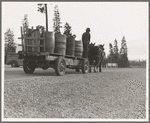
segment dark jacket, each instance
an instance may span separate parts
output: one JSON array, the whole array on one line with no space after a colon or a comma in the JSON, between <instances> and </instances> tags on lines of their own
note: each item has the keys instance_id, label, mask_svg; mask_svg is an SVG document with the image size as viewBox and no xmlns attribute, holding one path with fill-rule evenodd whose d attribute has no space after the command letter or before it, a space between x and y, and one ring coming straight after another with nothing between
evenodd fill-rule
<instances>
[{"instance_id":1,"label":"dark jacket","mask_svg":"<svg viewBox=\"0 0 150 123\"><path fill-rule=\"evenodd\" d=\"M87 41L91 42L90 41L91 36L90 33L86 32L84 34L83 32L82 39L83 42L89 42Z\"/></svg>"}]
</instances>

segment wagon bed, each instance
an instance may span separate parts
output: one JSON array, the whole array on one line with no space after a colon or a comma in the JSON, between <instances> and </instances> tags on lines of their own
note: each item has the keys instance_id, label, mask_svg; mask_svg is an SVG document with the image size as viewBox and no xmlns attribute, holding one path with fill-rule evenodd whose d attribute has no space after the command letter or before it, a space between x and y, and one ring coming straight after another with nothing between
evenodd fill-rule
<instances>
[{"instance_id":1,"label":"wagon bed","mask_svg":"<svg viewBox=\"0 0 150 123\"><path fill-rule=\"evenodd\" d=\"M34 52L19 52L19 57L20 59L24 59L23 64L23 68L25 73L28 74L32 74L36 68L43 68L41 69L45 70L49 68L53 68L55 71L56 75L61 76L65 74L66 68L73 69L75 69L78 73L80 70L81 69L83 73L87 73L89 69L89 63L88 59L80 57L73 56L67 55L62 55L57 53L43 52L38 53Z\"/></svg>"},{"instance_id":2,"label":"wagon bed","mask_svg":"<svg viewBox=\"0 0 150 123\"><path fill-rule=\"evenodd\" d=\"M41 68L44 70L49 69L47 68L52 68L55 70L56 74L60 76L65 74L66 68L73 69L75 69L78 73L80 70L81 69L83 73L87 73L89 69L89 63L88 59L87 59L80 57L69 55L63 55L65 54L65 50L64 50L61 52L57 53L53 53L54 51L54 47L53 47L50 42L49 45L49 47L47 47L48 44L46 44L49 40L47 41L47 32L45 32L43 26L41 29L42 32L40 32L40 30L38 27L35 29L34 30L32 26L32 29L25 29L21 27L21 36L22 37L18 38L22 40L22 51L19 52L19 57L20 59L24 59L23 62L23 68L25 73L28 74L32 74L36 68ZM53 35L50 40L54 39ZM51 43L54 45L54 42ZM67 44L65 43L64 43L65 45ZM59 49L58 47L57 49Z\"/></svg>"}]
</instances>

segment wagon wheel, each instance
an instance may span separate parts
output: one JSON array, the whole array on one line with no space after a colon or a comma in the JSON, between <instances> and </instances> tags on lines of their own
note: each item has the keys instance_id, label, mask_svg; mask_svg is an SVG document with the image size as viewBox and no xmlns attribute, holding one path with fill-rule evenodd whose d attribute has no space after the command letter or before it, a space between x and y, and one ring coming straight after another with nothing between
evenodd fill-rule
<instances>
[{"instance_id":1,"label":"wagon wheel","mask_svg":"<svg viewBox=\"0 0 150 123\"><path fill-rule=\"evenodd\" d=\"M24 60L23 61L23 68L25 73L28 74L32 74L34 72L35 68L35 62L34 61Z\"/></svg>"},{"instance_id":2,"label":"wagon wheel","mask_svg":"<svg viewBox=\"0 0 150 123\"><path fill-rule=\"evenodd\" d=\"M82 63L82 72L84 73L88 73L89 69L89 63L88 59L84 59Z\"/></svg>"},{"instance_id":3,"label":"wagon wheel","mask_svg":"<svg viewBox=\"0 0 150 123\"><path fill-rule=\"evenodd\" d=\"M64 58L62 57L60 57L56 59L55 64L55 69L56 75L61 76L65 75L66 69L66 63Z\"/></svg>"}]
</instances>

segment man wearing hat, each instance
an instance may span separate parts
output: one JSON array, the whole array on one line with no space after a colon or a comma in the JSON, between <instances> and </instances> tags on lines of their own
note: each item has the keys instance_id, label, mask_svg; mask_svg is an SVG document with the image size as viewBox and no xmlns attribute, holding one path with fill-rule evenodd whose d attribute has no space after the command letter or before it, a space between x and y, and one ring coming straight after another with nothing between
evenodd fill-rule
<instances>
[{"instance_id":1,"label":"man wearing hat","mask_svg":"<svg viewBox=\"0 0 150 123\"><path fill-rule=\"evenodd\" d=\"M82 36L83 48L83 58L88 58L88 48L90 41L91 36L90 33L90 28L87 28L85 34L84 32Z\"/></svg>"}]
</instances>

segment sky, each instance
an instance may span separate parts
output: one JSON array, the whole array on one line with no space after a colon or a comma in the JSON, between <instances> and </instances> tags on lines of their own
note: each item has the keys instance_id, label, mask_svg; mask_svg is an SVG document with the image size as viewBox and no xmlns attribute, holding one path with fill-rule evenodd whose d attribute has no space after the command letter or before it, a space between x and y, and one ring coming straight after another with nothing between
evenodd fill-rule
<instances>
[{"instance_id":1,"label":"sky","mask_svg":"<svg viewBox=\"0 0 150 123\"><path fill-rule=\"evenodd\" d=\"M43 2L47 4L48 12L48 30L53 32L54 5L57 5L60 13L60 17L62 24L62 28L67 21L72 28L72 33L76 35L76 40L81 40L82 35L85 31L88 26L91 30L91 42L97 44L105 44L105 51L108 56L109 52L109 43L114 44L114 40L117 39L119 50L121 46L121 41L124 35L126 40L128 49L128 56L129 60L146 60L148 57L149 36L148 32L149 26L148 20L149 16L148 11L149 9L148 2ZM34 28L39 25L45 26L45 15L37 11L37 4L42 2L2 2L2 42L4 42L4 34L8 28L12 29L14 33L16 43L21 43L20 39L17 38L21 36L20 29L25 14L28 14L29 27L33 26ZM62 34L64 30L63 27L61 30Z\"/></svg>"}]
</instances>

